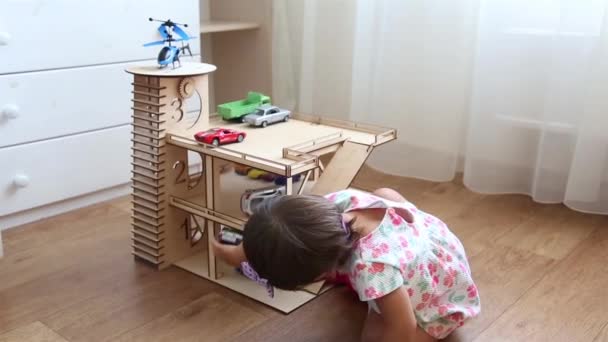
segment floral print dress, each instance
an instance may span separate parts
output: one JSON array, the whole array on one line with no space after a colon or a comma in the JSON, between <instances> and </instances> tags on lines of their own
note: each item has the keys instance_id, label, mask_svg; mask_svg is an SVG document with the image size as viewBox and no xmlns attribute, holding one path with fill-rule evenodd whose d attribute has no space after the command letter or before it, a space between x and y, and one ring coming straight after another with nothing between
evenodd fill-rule
<instances>
[{"instance_id":1,"label":"floral print dress","mask_svg":"<svg viewBox=\"0 0 608 342\"><path fill-rule=\"evenodd\" d=\"M326 198L337 204L341 211L346 212L360 209L375 208L387 208L386 213L380 225L371 233L362 237L356 242L354 250L342 271L348 278L351 286L357 293L360 299L369 303L371 308L379 312L375 300L403 286L409 295L418 325L430 335L438 339L444 338L471 318L478 315L480 311L480 299L475 285L473 281L463 245L441 220L416 208L413 204L393 202L358 190L349 189L327 195Z\"/></svg>"}]
</instances>

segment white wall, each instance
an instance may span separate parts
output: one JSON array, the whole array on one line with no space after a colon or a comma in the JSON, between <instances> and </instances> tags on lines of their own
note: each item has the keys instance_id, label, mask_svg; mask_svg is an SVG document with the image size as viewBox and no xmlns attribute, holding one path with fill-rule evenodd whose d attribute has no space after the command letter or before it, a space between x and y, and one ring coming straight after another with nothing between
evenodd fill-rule
<instances>
[{"instance_id":1,"label":"white wall","mask_svg":"<svg viewBox=\"0 0 608 342\"><path fill-rule=\"evenodd\" d=\"M199 35L200 39L201 49L201 58L202 62L207 63L213 64L212 55L212 34L207 34L205 35ZM199 0L199 14L201 22L210 20L210 0ZM215 100L214 87L214 77L213 72L209 78L209 99L210 113L214 113L216 104Z\"/></svg>"}]
</instances>

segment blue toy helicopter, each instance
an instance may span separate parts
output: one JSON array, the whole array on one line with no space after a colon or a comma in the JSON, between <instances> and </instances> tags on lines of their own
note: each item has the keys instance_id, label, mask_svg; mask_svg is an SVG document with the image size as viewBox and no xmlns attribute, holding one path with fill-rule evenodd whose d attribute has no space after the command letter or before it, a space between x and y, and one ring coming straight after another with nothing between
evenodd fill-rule
<instances>
[{"instance_id":1,"label":"blue toy helicopter","mask_svg":"<svg viewBox=\"0 0 608 342\"><path fill-rule=\"evenodd\" d=\"M146 47L148 46L163 45L168 42L168 45L163 47L159 52L157 60L160 68L164 68L171 63L174 69L176 61L180 67L181 65L179 58L180 53L188 52L191 57L192 55L189 44L185 44L184 42L196 37L191 37L181 28L177 25L188 27L188 24L179 24L171 21L170 19L165 21L149 18L149 21L156 21L161 23L158 29L163 40L148 43L143 45ZM181 42L182 46L181 47L173 46L171 42ZM180 37L179 39L174 38L174 34Z\"/></svg>"}]
</instances>

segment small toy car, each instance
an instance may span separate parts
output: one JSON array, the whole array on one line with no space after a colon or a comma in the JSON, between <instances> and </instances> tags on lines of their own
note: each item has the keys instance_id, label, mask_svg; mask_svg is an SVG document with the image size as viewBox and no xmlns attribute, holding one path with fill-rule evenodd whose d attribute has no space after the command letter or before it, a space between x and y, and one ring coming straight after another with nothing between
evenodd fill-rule
<instances>
[{"instance_id":1,"label":"small toy car","mask_svg":"<svg viewBox=\"0 0 608 342\"><path fill-rule=\"evenodd\" d=\"M260 176L260 180L261 179L267 182L272 182L276 179L277 175L269 172L266 173Z\"/></svg>"},{"instance_id":2,"label":"small toy car","mask_svg":"<svg viewBox=\"0 0 608 342\"><path fill-rule=\"evenodd\" d=\"M234 167L235 166L231 163L227 163L225 164L220 166L220 170L219 168L220 174L224 174L231 171Z\"/></svg>"},{"instance_id":3,"label":"small toy car","mask_svg":"<svg viewBox=\"0 0 608 342\"><path fill-rule=\"evenodd\" d=\"M236 173L240 175L246 176L248 173L252 168L249 166L240 164L236 164L234 168L235 172Z\"/></svg>"},{"instance_id":4,"label":"small toy car","mask_svg":"<svg viewBox=\"0 0 608 342\"><path fill-rule=\"evenodd\" d=\"M223 226L219 234L219 239L222 244L237 245L239 245L242 241L243 236L241 232L235 229Z\"/></svg>"},{"instance_id":5,"label":"small toy car","mask_svg":"<svg viewBox=\"0 0 608 342\"><path fill-rule=\"evenodd\" d=\"M232 129L222 128L213 128L206 131L195 133L194 138L198 141L207 144L211 144L217 146L229 143L242 142L246 136L246 132L237 131Z\"/></svg>"},{"instance_id":6,"label":"small toy car","mask_svg":"<svg viewBox=\"0 0 608 342\"><path fill-rule=\"evenodd\" d=\"M258 179L260 178L268 172L256 169L252 169L248 172L247 176L252 179Z\"/></svg>"},{"instance_id":7,"label":"small toy car","mask_svg":"<svg viewBox=\"0 0 608 342\"><path fill-rule=\"evenodd\" d=\"M247 215L253 215L253 209L263 201L272 198L285 195L285 187L273 187L254 189L247 190L241 197L241 210Z\"/></svg>"},{"instance_id":8,"label":"small toy car","mask_svg":"<svg viewBox=\"0 0 608 342\"><path fill-rule=\"evenodd\" d=\"M243 122L247 123L253 126L257 126L266 127L270 124L278 122L286 122L289 120L291 113L289 110L279 108L279 107L271 105L263 105L259 107L254 113L247 115L243 118Z\"/></svg>"},{"instance_id":9,"label":"small toy car","mask_svg":"<svg viewBox=\"0 0 608 342\"><path fill-rule=\"evenodd\" d=\"M287 178L283 176L279 176L275 178L274 183L277 185L286 185L287 181ZM292 181L294 182L298 182L302 176L299 174L292 177L293 178Z\"/></svg>"},{"instance_id":10,"label":"small toy car","mask_svg":"<svg viewBox=\"0 0 608 342\"><path fill-rule=\"evenodd\" d=\"M271 98L261 93L255 92L248 92L247 97L244 99L230 102L222 104L218 106L218 112L224 120L242 119L245 115L253 113L259 106L266 104L270 104Z\"/></svg>"}]
</instances>

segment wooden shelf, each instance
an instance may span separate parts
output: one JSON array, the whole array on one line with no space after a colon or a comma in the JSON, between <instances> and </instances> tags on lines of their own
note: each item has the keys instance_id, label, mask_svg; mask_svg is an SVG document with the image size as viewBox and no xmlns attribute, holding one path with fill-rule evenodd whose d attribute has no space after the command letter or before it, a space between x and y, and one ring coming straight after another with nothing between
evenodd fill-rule
<instances>
[{"instance_id":1,"label":"wooden shelf","mask_svg":"<svg viewBox=\"0 0 608 342\"><path fill-rule=\"evenodd\" d=\"M196 151L212 154L223 154L215 156L228 160L262 169L271 172L283 175L285 166L290 165L295 169L302 163L283 157L283 148L300 148L308 151L308 147L328 138L341 137L355 143L370 146L374 146L396 138L394 130L388 128L359 125L338 120L322 119L293 112L288 122L274 124L264 128L253 127L245 123L225 122L218 116L209 117L209 127L196 126L192 128L185 128L177 127L167 131L170 136L166 142ZM213 148L199 144L193 138L194 134L210 127L221 127L233 129L247 133L243 143L223 145L219 148ZM269 169L265 169L260 165L248 164L245 159L269 165ZM250 158L242 158L242 155L252 156ZM298 172L293 173L300 173L308 170L304 169ZM217 153L212 153L208 149L212 149ZM232 160L231 156L240 159Z\"/></svg>"},{"instance_id":2,"label":"wooden shelf","mask_svg":"<svg viewBox=\"0 0 608 342\"><path fill-rule=\"evenodd\" d=\"M256 29L260 27L260 25L256 23L252 22L225 21L219 21L214 20L210 21L201 22L200 27L200 33L203 34L221 32L248 30Z\"/></svg>"},{"instance_id":3,"label":"wooden shelf","mask_svg":"<svg viewBox=\"0 0 608 342\"><path fill-rule=\"evenodd\" d=\"M209 276L208 267L208 253L204 250L178 261L174 265L190 272L240 293L272 307L284 313L289 313L313 299L318 295L303 290L295 291L286 291L274 288L274 297L269 297L264 287L246 278L235 271L234 267L230 267L217 259L217 271L221 276L216 279ZM317 292L321 294L333 287L330 285L326 285Z\"/></svg>"},{"instance_id":4,"label":"wooden shelf","mask_svg":"<svg viewBox=\"0 0 608 342\"><path fill-rule=\"evenodd\" d=\"M248 218L241 210L241 196L246 190L267 188L277 186L272 182L267 182L259 179L255 180L243 175L237 175L233 169L223 174L219 175L219 180L217 187L214 191L217 191L217 196L222 199L216 201L214 211L223 216L228 216L245 222ZM206 208L204 193L195 193L184 196L176 196L179 202L185 204L186 208L183 205L179 208L194 215L198 214L192 210L198 207ZM311 180L305 184L305 193L310 193L315 181ZM302 176L297 182L293 181L293 186L295 190L299 190L304 177ZM174 206L175 200L171 198L170 204ZM241 228L242 225L236 226L228 225L234 228Z\"/></svg>"}]
</instances>

